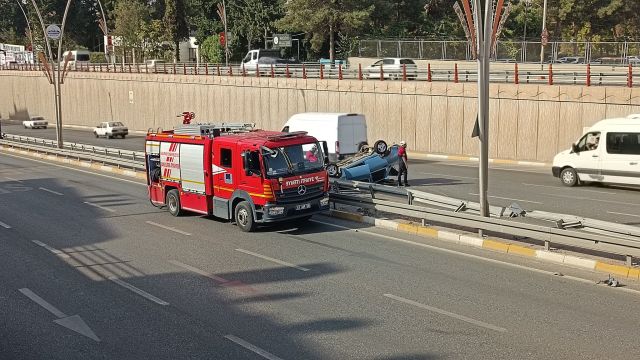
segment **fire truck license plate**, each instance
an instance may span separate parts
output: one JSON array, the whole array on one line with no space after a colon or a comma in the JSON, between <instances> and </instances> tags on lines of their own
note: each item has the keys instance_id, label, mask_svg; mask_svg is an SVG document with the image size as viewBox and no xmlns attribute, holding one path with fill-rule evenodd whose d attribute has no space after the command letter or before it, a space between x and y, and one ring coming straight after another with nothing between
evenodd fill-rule
<instances>
[{"instance_id":1,"label":"fire truck license plate","mask_svg":"<svg viewBox=\"0 0 640 360\"><path fill-rule=\"evenodd\" d=\"M311 205L310 203L305 203L307 204L301 204L296 206L296 210L301 210L310 209Z\"/></svg>"}]
</instances>

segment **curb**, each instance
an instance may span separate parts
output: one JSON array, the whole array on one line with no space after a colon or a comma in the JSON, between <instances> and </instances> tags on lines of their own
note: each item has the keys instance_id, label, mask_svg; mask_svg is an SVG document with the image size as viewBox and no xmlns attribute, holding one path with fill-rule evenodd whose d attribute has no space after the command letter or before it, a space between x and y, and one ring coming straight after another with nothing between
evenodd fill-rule
<instances>
[{"instance_id":1,"label":"curb","mask_svg":"<svg viewBox=\"0 0 640 360\"><path fill-rule=\"evenodd\" d=\"M486 239L471 235L439 230L439 229L412 224L400 223L395 221L382 219L336 210L330 210L330 216L342 219L371 225L390 230L453 243L491 250L503 253L512 254L539 259L545 261L616 275L620 277L635 280L640 280L640 268L630 267L608 263L596 260L542 250L535 249L528 247L505 242L494 239Z\"/></svg>"},{"instance_id":2,"label":"curb","mask_svg":"<svg viewBox=\"0 0 640 360\"><path fill-rule=\"evenodd\" d=\"M413 152L408 152L408 155L410 158L422 160L448 160L467 161L478 162L480 158L471 156L459 155L450 155L436 154ZM549 167L553 164L548 163L531 161L521 161L505 159L489 159L490 163L498 164L515 165L537 166L542 167Z\"/></svg>"},{"instance_id":3,"label":"curb","mask_svg":"<svg viewBox=\"0 0 640 360\"><path fill-rule=\"evenodd\" d=\"M1 151L24 155L35 158L49 161L53 161L66 164L78 166L84 168L89 168L100 171L146 180L146 173L129 169L119 168L114 166L104 165L100 163L84 161L56 156L56 155L37 153L32 151L17 149L4 145L0 145L0 149Z\"/></svg>"}]
</instances>

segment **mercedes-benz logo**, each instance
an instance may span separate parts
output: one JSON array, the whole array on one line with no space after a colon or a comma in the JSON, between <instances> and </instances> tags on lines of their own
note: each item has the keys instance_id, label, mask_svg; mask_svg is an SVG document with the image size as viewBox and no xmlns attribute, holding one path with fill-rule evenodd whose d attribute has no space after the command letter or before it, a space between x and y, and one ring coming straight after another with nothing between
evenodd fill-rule
<instances>
[{"instance_id":1,"label":"mercedes-benz logo","mask_svg":"<svg viewBox=\"0 0 640 360\"><path fill-rule=\"evenodd\" d=\"M302 185L300 185L297 190L297 193L300 195L304 195L306 192L307 191L306 186Z\"/></svg>"}]
</instances>

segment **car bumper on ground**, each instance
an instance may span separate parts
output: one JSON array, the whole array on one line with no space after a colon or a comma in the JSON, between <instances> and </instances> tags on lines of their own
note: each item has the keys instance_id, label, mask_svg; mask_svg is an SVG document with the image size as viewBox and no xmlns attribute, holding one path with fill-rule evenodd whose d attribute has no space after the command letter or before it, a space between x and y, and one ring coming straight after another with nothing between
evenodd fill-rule
<instances>
[{"instance_id":1,"label":"car bumper on ground","mask_svg":"<svg viewBox=\"0 0 640 360\"><path fill-rule=\"evenodd\" d=\"M560 176L561 168L556 166L552 167L552 173L554 177L559 178Z\"/></svg>"},{"instance_id":2,"label":"car bumper on ground","mask_svg":"<svg viewBox=\"0 0 640 360\"><path fill-rule=\"evenodd\" d=\"M325 196L307 201L288 204L273 203L269 203L264 206L257 221L259 223L270 223L282 221L287 221L293 219L310 216L321 212L329 210L329 198L327 194Z\"/></svg>"}]
</instances>

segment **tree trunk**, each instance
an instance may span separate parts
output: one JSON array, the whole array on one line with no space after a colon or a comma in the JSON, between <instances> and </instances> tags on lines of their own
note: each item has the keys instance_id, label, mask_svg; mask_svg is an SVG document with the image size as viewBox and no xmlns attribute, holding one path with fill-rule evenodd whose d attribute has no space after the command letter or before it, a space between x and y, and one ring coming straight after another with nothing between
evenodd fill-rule
<instances>
[{"instance_id":1,"label":"tree trunk","mask_svg":"<svg viewBox=\"0 0 640 360\"><path fill-rule=\"evenodd\" d=\"M333 62L335 58L334 37L334 28L333 24L330 24L329 27L329 32L330 52L329 57L330 55L330 60L333 64Z\"/></svg>"},{"instance_id":2,"label":"tree trunk","mask_svg":"<svg viewBox=\"0 0 640 360\"><path fill-rule=\"evenodd\" d=\"M179 41L176 41L175 43L175 47L174 62L180 62L180 54Z\"/></svg>"}]
</instances>

